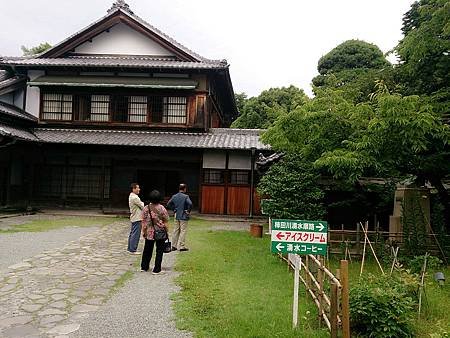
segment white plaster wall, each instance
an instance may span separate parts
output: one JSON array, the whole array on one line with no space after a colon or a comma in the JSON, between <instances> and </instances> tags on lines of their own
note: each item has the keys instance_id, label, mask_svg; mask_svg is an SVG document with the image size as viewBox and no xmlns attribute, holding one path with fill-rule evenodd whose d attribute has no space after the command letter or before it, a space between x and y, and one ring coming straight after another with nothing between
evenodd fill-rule
<instances>
[{"instance_id":1,"label":"white plaster wall","mask_svg":"<svg viewBox=\"0 0 450 338\"><path fill-rule=\"evenodd\" d=\"M230 153L229 156L228 169L246 170L250 170L251 168L251 153L240 152L238 153Z\"/></svg>"},{"instance_id":2,"label":"white plaster wall","mask_svg":"<svg viewBox=\"0 0 450 338\"><path fill-rule=\"evenodd\" d=\"M28 86L27 89L26 107L25 110L36 117L39 117L40 95L40 89L37 87L32 87ZM29 70L28 72L28 76L30 80L34 80L38 77L45 75L45 71L35 70Z\"/></svg>"},{"instance_id":3,"label":"white plaster wall","mask_svg":"<svg viewBox=\"0 0 450 338\"><path fill-rule=\"evenodd\" d=\"M19 90L14 93L14 102L13 104L17 107L21 108L21 109L25 108L23 106L23 102L24 90Z\"/></svg>"},{"instance_id":4,"label":"white plaster wall","mask_svg":"<svg viewBox=\"0 0 450 338\"><path fill-rule=\"evenodd\" d=\"M88 41L75 48L75 53L90 54L101 54L124 55L146 55L169 56L173 56L173 53L165 49L157 43L126 25L122 23L119 23L111 28L108 32L104 32L93 38L91 43Z\"/></svg>"},{"instance_id":5,"label":"white plaster wall","mask_svg":"<svg viewBox=\"0 0 450 338\"><path fill-rule=\"evenodd\" d=\"M226 169L226 153L222 151L205 151L203 155L203 168L216 169Z\"/></svg>"},{"instance_id":6,"label":"white plaster wall","mask_svg":"<svg viewBox=\"0 0 450 338\"><path fill-rule=\"evenodd\" d=\"M8 103L9 104L13 104L13 97L12 93L7 93L9 94L0 95L0 102Z\"/></svg>"}]
</instances>

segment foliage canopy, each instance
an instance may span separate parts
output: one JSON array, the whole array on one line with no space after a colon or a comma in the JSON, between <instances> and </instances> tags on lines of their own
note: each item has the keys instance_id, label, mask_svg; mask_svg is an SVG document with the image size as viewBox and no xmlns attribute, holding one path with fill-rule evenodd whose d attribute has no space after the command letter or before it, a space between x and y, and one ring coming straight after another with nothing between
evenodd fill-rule
<instances>
[{"instance_id":1,"label":"foliage canopy","mask_svg":"<svg viewBox=\"0 0 450 338\"><path fill-rule=\"evenodd\" d=\"M43 42L45 43L41 43L40 45L29 48L25 47L26 46L21 46L21 50L22 50L24 56L29 56L42 53L43 52L51 48L52 46L47 42Z\"/></svg>"},{"instance_id":2,"label":"foliage canopy","mask_svg":"<svg viewBox=\"0 0 450 338\"><path fill-rule=\"evenodd\" d=\"M294 86L288 86L290 87L273 88L264 91L258 96L247 99L245 94L242 93L237 95L236 100L237 105L240 110L240 116L233 122L232 127L237 128L248 128L265 129L272 125L275 120L281 115L286 114L309 100L304 91Z\"/></svg>"}]
</instances>

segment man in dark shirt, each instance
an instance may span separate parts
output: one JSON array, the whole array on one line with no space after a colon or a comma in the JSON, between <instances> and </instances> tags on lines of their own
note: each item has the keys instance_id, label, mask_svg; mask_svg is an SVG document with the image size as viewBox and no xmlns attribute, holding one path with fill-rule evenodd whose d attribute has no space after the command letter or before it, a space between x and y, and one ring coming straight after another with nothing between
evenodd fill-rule
<instances>
[{"instance_id":1,"label":"man in dark shirt","mask_svg":"<svg viewBox=\"0 0 450 338\"><path fill-rule=\"evenodd\" d=\"M175 224L172 239L172 250L188 251L185 245L185 241L188 222L190 213L192 209L192 202L189 197L186 193L187 188L186 184L179 184L179 192L173 195L167 204L167 208L174 211L175 215Z\"/></svg>"}]
</instances>

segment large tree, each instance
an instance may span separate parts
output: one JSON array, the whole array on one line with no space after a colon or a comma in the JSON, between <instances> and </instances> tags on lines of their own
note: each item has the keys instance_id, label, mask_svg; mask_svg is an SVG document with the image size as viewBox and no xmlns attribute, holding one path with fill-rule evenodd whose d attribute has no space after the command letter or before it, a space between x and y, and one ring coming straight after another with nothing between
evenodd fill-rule
<instances>
[{"instance_id":1,"label":"large tree","mask_svg":"<svg viewBox=\"0 0 450 338\"><path fill-rule=\"evenodd\" d=\"M40 45L29 48L25 47L26 46L21 46L21 50L22 50L24 56L29 56L39 54L51 48L52 46L47 42L43 42L45 43L41 43Z\"/></svg>"},{"instance_id":2,"label":"large tree","mask_svg":"<svg viewBox=\"0 0 450 338\"><path fill-rule=\"evenodd\" d=\"M271 144L276 150L300 154L317 168L328 174L354 182L361 176L391 177L400 180L406 177L414 177L420 185L427 181L431 182L438 190L442 201L446 207L446 220L450 227L450 199L441 181L450 170L450 129L433 111L431 106L417 96L402 96L389 93L382 83L378 83L379 89L370 102L361 104L355 104L346 100L338 91L329 89L321 93L308 104L278 119L274 125L263 136L263 140Z\"/></svg>"},{"instance_id":3,"label":"large tree","mask_svg":"<svg viewBox=\"0 0 450 338\"><path fill-rule=\"evenodd\" d=\"M237 128L260 128L265 129L272 125L278 117L291 111L297 107L302 105L309 100L303 90L291 85L290 87L273 88L263 91L259 96L248 99L241 94L237 96L237 104L240 109L240 116L233 122L232 127Z\"/></svg>"},{"instance_id":4,"label":"large tree","mask_svg":"<svg viewBox=\"0 0 450 338\"><path fill-rule=\"evenodd\" d=\"M414 3L409 11L404 15L402 31L404 36L395 49L401 61L397 69L400 80L403 84L404 94L409 95L413 94L428 95L431 102L440 113L445 115L450 123L450 15L450 2L446 0L422 0Z\"/></svg>"},{"instance_id":5,"label":"large tree","mask_svg":"<svg viewBox=\"0 0 450 338\"><path fill-rule=\"evenodd\" d=\"M450 2L447 0L421 0L413 4L408 12L404 15L402 31L404 36L395 49L400 58L401 62L399 68L402 73L403 79L407 85L405 88L408 94L430 94L444 88L448 88L450 83Z\"/></svg>"},{"instance_id":6,"label":"large tree","mask_svg":"<svg viewBox=\"0 0 450 338\"><path fill-rule=\"evenodd\" d=\"M381 50L376 45L360 40L347 40L334 48L320 59L318 63L318 68L319 74L324 75L350 69L380 69L390 64L385 58Z\"/></svg>"},{"instance_id":7,"label":"large tree","mask_svg":"<svg viewBox=\"0 0 450 338\"><path fill-rule=\"evenodd\" d=\"M318 65L319 75L315 77L312 81L315 88L314 92L321 88L337 88L341 89L346 98L357 103L369 100L369 94L374 91L375 81L382 78L387 83L392 84L392 67L386 59L381 51L376 45L360 40L348 40L334 48L319 60Z\"/></svg>"}]
</instances>

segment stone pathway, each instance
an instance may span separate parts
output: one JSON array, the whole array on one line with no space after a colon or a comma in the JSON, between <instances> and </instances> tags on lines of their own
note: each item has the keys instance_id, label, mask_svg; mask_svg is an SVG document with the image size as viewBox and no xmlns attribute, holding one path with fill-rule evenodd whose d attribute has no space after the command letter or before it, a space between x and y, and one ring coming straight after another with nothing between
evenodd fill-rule
<instances>
[{"instance_id":1,"label":"stone pathway","mask_svg":"<svg viewBox=\"0 0 450 338\"><path fill-rule=\"evenodd\" d=\"M32 338L43 337L65 337L69 334L78 330L80 326L80 322L107 300L111 289L122 275L130 269L136 269L133 265L139 257L128 254L126 248L129 226L127 220L111 224L69 243L62 248L50 251L45 251L33 257L11 266L0 274L0 337L28 337Z\"/></svg>"}]
</instances>

